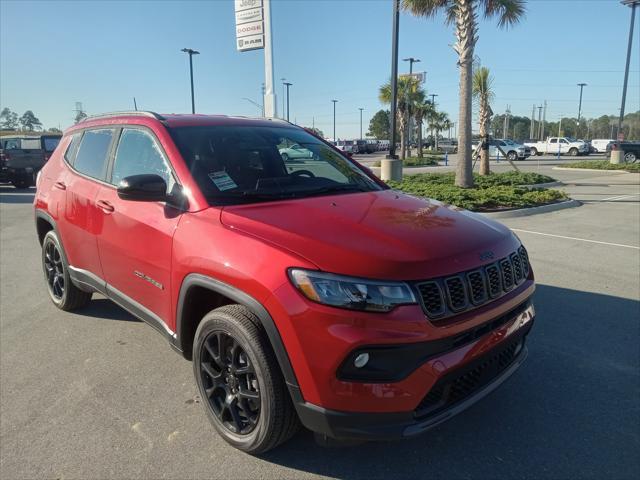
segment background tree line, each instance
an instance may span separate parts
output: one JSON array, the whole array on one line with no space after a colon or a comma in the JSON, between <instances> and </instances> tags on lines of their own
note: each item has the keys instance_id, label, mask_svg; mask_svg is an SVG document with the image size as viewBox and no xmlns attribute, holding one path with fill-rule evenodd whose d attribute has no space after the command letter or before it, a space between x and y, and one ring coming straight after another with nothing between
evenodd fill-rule
<instances>
[{"instance_id":1,"label":"background tree line","mask_svg":"<svg viewBox=\"0 0 640 480\"><path fill-rule=\"evenodd\" d=\"M42 123L31 110L26 110L22 116L18 116L18 114L5 107L0 112L0 130L5 131L17 132L21 130L27 132L44 131ZM48 132L60 133L62 131L57 128L48 128Z\"/></svg>"}]
</instances>

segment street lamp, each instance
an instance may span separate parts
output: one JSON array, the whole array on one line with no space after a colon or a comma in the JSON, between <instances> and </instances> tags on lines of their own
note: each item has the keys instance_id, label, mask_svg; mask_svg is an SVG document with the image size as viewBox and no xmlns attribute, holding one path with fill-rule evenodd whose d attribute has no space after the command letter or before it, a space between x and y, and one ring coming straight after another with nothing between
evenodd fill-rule
<instances>
[{"instance_id":1,"label":"street lamp","mask_svg":"<svg viewBox=\"0 0 640 480\"><path fill-rule=\"evenodd\" d=\"M364 108L359 107L360 115L360 139L361 141L363 137L362 130L362 113L364 109Z\"/></svg>"},{"instance_id":2,"label":"street lamp","mask_svg":"<svg viewBox=\"0 0 640 480\"><path fill-rule=\"evenodd\" d=\"M436 113L436 109L435 98L436 96L437 98L438 94L432 94L428 95L431 96L431 102L434 114ZM436 140L433 134L433 125L432 123L431 134L431 135L433 143L432 148L434 148L436 144Z\"/></svg>"},{"instance_id":3,"label":"street lamp","mask_svg":"<svg viewBox=\"0 0 640 480\"><path fill-rule=\"evenodd\" d=\"M285 82L284 84L286 87L286 120L289 121L289 87L294 84L289 82Z\"/></svg>"},{"instance_id":4,"label":"street lamp","mask_svg":"<svg viewBox=\"0 0 640 480\"><path fill-rule=\"evenodd\" d=\"M637 6L640 5L640 0L623 0L620 2L624 5L630 6L632 10L631 15L628 43L626 61L623 89L620 113L618 123L618 136L622 128L622 126L625 108L629 69L632 46L634 25L635 21L635 11Z\"/></svg>"},{"instance_id":5,"label":"street lamp","mask_svg":"<svg viewBox=\"0 0 640 480\"><path fill-rule=\"evenodd\" d=\"M333 138L334 142L337 142L336 135L336 103L339 101L335 99L330 100L333 102Z\"/></svg>"},{"instance_id":6,"label":"street lamp","mask_svg":"<svg viewBox=\"0 0 640 480\"><path fill-rule=\"evenodd\" d=\"M577 123L577 127L576 136L580 137L579 136L579 130L580 126L581 110L582 98L583 90L584 86L588 86L587 85L586 83L579 83L576 85L580 87L579 106Z\"/></svg>"},{"instance_id":7,"label":"street lamp","mask_svg":"<svg viewBox=\"0 0 640 480\"><path fill-rule=\"evenodd\" d=\"M410 69L409 74L412 75L412 68L414 63L417 63L421 61L420 59L412 58L414 57L411 57L403 59L403 61L411 63L410 64Z\"/></svg>"},{"instance_id":8,"label":"street lamp","mask_svg":"<svg viewBox=\"0 0 640 480\"><path fill-rule=\"evenodd\" d=\"M188 48L183 48L181 51L188 54L189 56L190 75L191 91L192 114L195 114L194 87L193 76L193 66L192 59L193 55L197 55L201 52Z\"/></svg>"}]
</instances>

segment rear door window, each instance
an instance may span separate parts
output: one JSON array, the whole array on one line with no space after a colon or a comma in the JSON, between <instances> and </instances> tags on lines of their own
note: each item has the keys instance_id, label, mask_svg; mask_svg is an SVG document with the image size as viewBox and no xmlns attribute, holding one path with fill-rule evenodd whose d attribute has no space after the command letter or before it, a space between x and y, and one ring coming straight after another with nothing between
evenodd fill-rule
<instances>
[{"instance_id":1,"label":"rear door window","mask_svg":"<svg viewBox=\"0 0 640 480\"><path fill-rule=\"evenodd\" d=\"M108 154L113 135L113 129L98 129L85 131L80 144L74 164L74 168L81 173L96 179L103 180L105 175L107 159Z\"/></svg>"}]
</instances>

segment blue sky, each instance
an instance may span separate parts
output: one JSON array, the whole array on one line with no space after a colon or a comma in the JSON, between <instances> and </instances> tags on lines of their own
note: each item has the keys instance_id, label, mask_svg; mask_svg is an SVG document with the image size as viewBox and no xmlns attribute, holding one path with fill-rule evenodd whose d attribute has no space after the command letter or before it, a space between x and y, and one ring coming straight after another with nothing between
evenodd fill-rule
<instances>
[{"instance_id":1,"label":"blue sky","mask_svg":"<svg viewBox=\"0 0 640 480\"><path fill-rule=\"evenodd\" d=\"M190 111L188 59L179 49L189 46L202 52L194 60L197 111L204 113L256 115L259 110L241 97L248 97L258 102L264 75L262 50L240 53L235 50L233 1L38 1L0 0L0 105L20 113L31 108L46 126L70 126L76 101L81 101L89 114L132 108L134 95L140 108L168 113ZM495 76L494 112L501 113L509 103L513 114L530 116L532 105L548 100L548 119L577 115L579 82L588 82L583 99L583 116L591 117L619 112L630 11L616 0L529 0L525 20L510 30L500 30L492 20L481 20L476 54ZM359 107L364 107L364 131L372 114L382 107L377 98L379 86L390 77L391 0L273 0L274 67L280 106L282 77L293 83L290 93L290 118L307 127L314 123L329 136L332 130L332 98L337 99L337 134L339 138L359 136ZM412 56L423 60L413 70L427 71L426 91L438 94L435 102L457 122L458 75L452 27L444 25L442 18L418 19L403 13L400 24L400 58ZM638 11L626 111L640 110L640 15ZM408 63L399 63L400 72L408 70Z\"/></svg>"}]
</instances>

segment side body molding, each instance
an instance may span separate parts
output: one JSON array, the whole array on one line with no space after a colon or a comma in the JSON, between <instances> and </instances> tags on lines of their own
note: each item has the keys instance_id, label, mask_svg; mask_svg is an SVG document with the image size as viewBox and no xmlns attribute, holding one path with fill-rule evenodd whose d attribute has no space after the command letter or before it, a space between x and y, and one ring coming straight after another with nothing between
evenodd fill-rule
<instances>
[{"instance_id":1,"label":"side body molding","mask_svg":"<svg viewBox=\"0 0 640 480\"><path fill-rule=\"evenodd\" d=\"M201 274L193 273L185 277L180 290L176 315L176 346L184 352L184 341L182 337L184 326L188 319L183 318L184 304L188 292L191 287L198 286L220 294L247 308L259 318L271 344L291 395L294 403L303 401L297 380L279 332L271 316L261 303L243 291L213 278Z\"/></svg>"}]
</instances>

